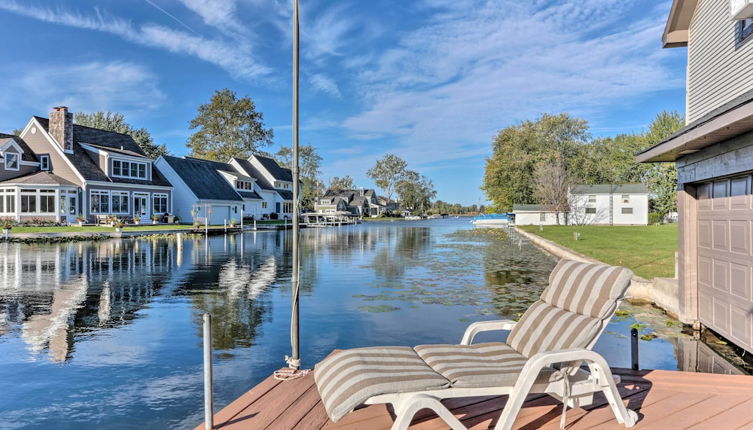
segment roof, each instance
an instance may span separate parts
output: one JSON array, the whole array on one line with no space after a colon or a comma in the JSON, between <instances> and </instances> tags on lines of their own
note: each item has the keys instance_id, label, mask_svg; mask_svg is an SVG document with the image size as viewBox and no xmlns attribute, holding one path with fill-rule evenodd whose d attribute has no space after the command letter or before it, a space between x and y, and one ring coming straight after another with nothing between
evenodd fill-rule
<instances>
[{"instance_id":1,"label":"roof","mask_svg":"<svg viewBox=\"0 0 753 430\"><path fill-rule=\"evenodd\" d=\"M571 188L571 194L603 194L607 193L620 194L648 194L649 192L648 188L643 184L639 183L633 183L629 184L606 184L584 185L576 185Z\"/></svg>"},{"instance_id":2,"label":"roof","mask_svg":"<svg viewBox=\"0 0 753 430\"><path fill-rule=\"evenodd\" d=\"M274 191L275 189L273 185L266 179L262 173L251 164L248 160L244 159L236 158L231 159L235 160L247 174L255 178L257 184L261 189Z\"/></svg>"},{"instance_id":3,"label":"roof","mask_svg":"<svg viewBox=\"0 0 753 430\"><path fill-rule=\"evenodd\" d=\"M23 150L21 158L24 161L37 162L38 160L35 154L21 137L15 135L0 133L0 146L4 146L7 140L12 140Z\"/></svg>"},{"instance_id":4,"label":"roof","mask_svg":"<svg viewBox=\"0 0 753 430\"><path fill-rule=\"evenodd\" d=\"M149 158L145 154L136 152L129 150L117 148L113 148L101 145L93 144L89 143L81 142L89 146L106 151L115 153L120 154L136 157Z\"/></svg>"},{"instance_id":5,"label":"roof","mask_svg":"<svg viewBox=\"0 0 753 430\"><path fill-rule=\"evenodd\" d=\"M259 162L276 180L292 182L292 174L291 170L280 166L274 159L267 157L257 155L253 155Z\"/></svg>"},{"instance_id":6,"label":"roof","mask_svg":"<svg viewBox=\"0 0 753 430\"><path fill-rule=\"evenodd\" d=\"M0 184L12 184L35 185L47 185L49 186L58 185L76 187L77 185L67 180L48 171L40 171L32 173L1 182Z\"/></svg>"},{"instance_id":7,"label":"roof","mask_svg":"<svg viewBox=\"0 0 753 430\"><path fill-rule=\"evenodd\" d=\"M688 45L688 35L690 24L699 0L673 0L672 6L665 27L662 38L663 46L666 48L683 47Z\"/></svg>"},{"instance_id":8,"label":"roof","mask_svg":"<svg viewBox=\"0 0 753 430\"><path fill-rule=\"evenodd\" d=\"M95 161L89 156L88 151L81 147L80 143L104 147L108 150L117 150L133 152L145 158L145 154L131 136L124 134L102 130L85 126L74 124L73 133L74 144L72 153L64 152L65 155L85 180L90 181L96 181L145 185L172 186L157 169L152 169L152 180L143 180L127 178L110 178L100 169ZM45 130L49 132L49 119L35 116L35 118Z\"/></svg>"},{"instance_id":9,"label":"roof","mask_svg":"<svg viewBox=\"0 0 753 430\"><path fill-rule=\"evenodd\" d=\"M555 212L550 210L546 210L544 205L536 204L513 204L513 212L524 212L528 211L533 212Z\"/></svg>"},{"instance_id":10,"label":"roof","mask_svg":"<svg viewBox=\"0 0 753 430\"><path fill-rule=\"evenodd\" d=\"M235 191L245 199L257 199L261 200L263 198L256 193L257 192L251 191L245 191L237 190Z\"/></svg>"},{"instance_id":11,"label":"roof","mask_svg":"<svg viewBox=\"0 0 753 430\"><path fill-rule=\"evenodd\" d=\"M199 199L206 200L242 201L242 198L234 188L222 175L218 170L234 170L230 164L188 157L181 158L172 156L161 156L167 163Z\"/></svg>"},{"instance_id":12,"label":"roof","mask_svg":"<svg viewBox=\"0 0 753 430\"><path fill-rule=\"evenodd\" d=\"M660 142L638 153L636 158L640 162L661 162L674 161L683 156L739 135L753 130L753 90L750 90L699 118Z\"/></svg>"},{"instance_id":13,"label":"roof","mask_svg":"<svg viewBox=\"0 0 753 430\"><path fill-rule=\"evenodd\" d=\"M276 190L277 193L285 200L293 200L293 192L288 190Z\"/></svg>"}]
</instances>

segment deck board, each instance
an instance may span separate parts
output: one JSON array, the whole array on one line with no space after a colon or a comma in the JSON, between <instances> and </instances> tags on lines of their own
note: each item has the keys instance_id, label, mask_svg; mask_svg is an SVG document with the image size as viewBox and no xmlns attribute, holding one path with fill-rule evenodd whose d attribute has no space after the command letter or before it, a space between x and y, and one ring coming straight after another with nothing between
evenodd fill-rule
<instances>
[{"instance_id":1,"label":"deck board","mask_svg":"<svg viewBox=\"0 0 753 430\"><path fill-rule=\"evenodd\" d=\"M636 372L624 369L613 369L623 379L618 387L624 403L638 412L640 419L635 429L715 429L753 428L753 376L720 375L658 370ZM374 405L358 409L335 424L328 419L314 382L313 373L299 379L281 382L269 377L233 402L215 415L215 428L226 430L254 429L295 430L388 430L394 420L386 405ZM505 396L449 399L443 402L469 429L488 429L494 425L506 400ZM533 395L528 398L515 423L515 430L558 429L562 405L547 395ZM568 430L599 429L625 429L617 423L603 395L596 394L592 405L567 411ZM413 422L411 430L443 430L448 427L429 411L422 411ZM196 429L201 430L205 427L201 424Z\"/></svg>"}]
</instances>

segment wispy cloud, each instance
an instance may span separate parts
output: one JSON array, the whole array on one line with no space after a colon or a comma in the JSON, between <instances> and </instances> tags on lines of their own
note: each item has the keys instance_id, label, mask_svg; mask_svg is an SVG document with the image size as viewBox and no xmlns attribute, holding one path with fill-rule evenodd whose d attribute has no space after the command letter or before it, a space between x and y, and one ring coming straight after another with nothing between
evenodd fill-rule
<instances>
[{"instance_id":1,"label":"wispy cloud","mask_svg":"<svg viewBox=\"0 0 753 430\"><path fill-rule=\"evenodd\" d=\"M127 62L88 62L90 63L37 65L31 66L18 65L12 76L5 76L8 90L4 95L10 98L16 106L21 105L31 112L44 113L53 105L67 105L78 111L118 111L135 115L158 108L165 102L167 96L159 89L157 77L144 66Z\"/></svg>"},{"instance_id":2,"label":"wispy cloud","mask_svg":"<svg viewBox=\"0 0 753 430\"><path fill-rule=\"evenodd\" d=\"M270 74L271 69L260 62L252 54L248 44L220 39L211 39L160 25L151 23L136 25L130 21L112 16L98 7L88 13L66 10L60 7L56 9L44 7L36 7L31 4L22 4L12 0L0 3L0 9L46 22L73 27L113 34L131 42L154 48L166 50L173 53L192 56L221 67L235 78L251 80Z\"/></svg>"},{"instance_id":3,"label":"wispy cloud","mask_svg":"<svg viewBox=\"0 0 753 430\"><path fill-rule=\"evenodd\" d=\"M394 140L396 152L414 161L425 163L488 153L488 142L498 128L546 112L566 111L587 116L627 100L634 100L656 91L683 86L682 78L671 73L666 60L671 54L657 48L666 11L661 7L639 19L627 19L631 3L615 0L568 0L555 3L539 1L521 2L514 0L473 2L473 7L461 1L431 1L425 6L433 13L425 25L405 34L394 48L386 50L366 66L355 87L361 89L359 96L367 103L364 111L346 119L343 124L353 137L369 139L379 137ZM427 144L435 150L426 152Z\"/></svg>"},{"instance_id":4,"label":"wispy cloud","mask_svg":"<svg viewBox=\"0 0 753 430\"><path fill-rule=\"evenodd\" d=\"M322 73L316 73L318 74L311 75L308 80L314 89L335 98L341 98L341 93L339 88L335 81L330 78Z\"/></svg>"},{"instance_id":5,"label":"wispy cloud","mask_svg":"<svg viewBox=\"0 0 753 430\"><path fill-rule=\"evenodd\" d=\"M237 16L237 0L214 0L210 1L202 0L179 0L183 5L201 17L205 24L218 28L224 33L234 36L248 34L248 28L242 25Z\"/></svg>"}]
</instances>

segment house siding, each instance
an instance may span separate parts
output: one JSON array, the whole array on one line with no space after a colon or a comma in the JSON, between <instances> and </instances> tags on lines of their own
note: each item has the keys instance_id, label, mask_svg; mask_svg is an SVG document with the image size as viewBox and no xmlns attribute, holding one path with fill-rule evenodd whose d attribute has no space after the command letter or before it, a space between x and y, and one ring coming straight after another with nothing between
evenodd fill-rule
<instances>
[{"instance_id":1,"label":"house siding","mask_svg":"<svg viewBox=\"0 0 753 430\"><path fill-rule=\"evenodd\" d=\"M36 171L40 168L37 166L29 166L21 163L22 153L18 152L14 147L10 147L4 152L10 153L14 153L18 154L19 166L19 170L6 169L4 162L4 153L0 155L0 181L4 181L31 173Z\"/></svg>"},{"instance_id":2,"label":"house siding","mask_svg":"<svg viewBox=\"0 0 753 430\"><path fill-rule=\"evenodd\" d=\"M98 215L91 213L91 206L90 191L115 191L128 192L129 197L128 212L125 214L118 213L113 215L124 217L133 217L133 212L134 208L133 201L134 193L142 193L149 194L149 216L154 215L153 210L153 193L166 194L168 199L168 211L172 213L174 212L172 197L173 192L169 189L155 188L142 188L134 189L129 187L109 186L88 186L85 191L87 206L85 209L86 216L93 216ZM111 207L109 211L113 211Z\"/></svg>"},{"instance_id":3,"label":"house siding","mask_svg":"<svg viewBox=\"0 0 753 430\"><path fill-rule=\"evenodd\" d=\"M707 148L696 153L685 156L677 160L676 164L678 169L678 189L683 189L684 184L709 180L715 178L733 175L739 173L753 170L753 132L749 132Z\"/></svg>"},{"instance_id":4,"label":"house siding","mask_svg":"<svg viewBox=\"0 0 753 430\"><path fill-rule=\"evenodd\" d=\"M749 40L738 47L736 42L737 34L737 23L730 18L730 0L700 0L696 9L689 28L686 110L687 123L691 123L714 109L753 88L753 40Z\"/></svg>"},{"instance_id":5,"label":"house siding","mask_svg":"<svg viewBox=\"0 0 753 430\"><path fill-rule=\"evenodd\" d=\"M21 136L33 152L39 154L49 154L50 160L50 169L54 174L79 186L83 185L81 180L68 163L62 156L45 137L45 131L41 127L34 125L37 129L36 133L27 132L26 134Z\"/></svg>"}]
</instances>

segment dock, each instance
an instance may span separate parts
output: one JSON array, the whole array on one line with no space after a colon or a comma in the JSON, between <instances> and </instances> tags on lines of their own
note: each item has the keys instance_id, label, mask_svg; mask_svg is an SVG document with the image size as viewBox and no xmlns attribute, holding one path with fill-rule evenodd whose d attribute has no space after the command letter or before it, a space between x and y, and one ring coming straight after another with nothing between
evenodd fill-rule
<instances>
[{"instance_id":1,"label":"dock","mask_svg":"<svg viewBox=\"0 0 753 430\"><path fill-rule=\"evenodd\" d=\"M694 373L681 371L612 369L613 373L621 377L620 392L627 407L638 412L640 418L634 429L753 429L753 376ZM302 378L281 382L271 376L215 414L215 429L232 430L244 429L307 430L333 429L388 430L394 421L386 405L372 405L355 410L336 424L327 418L311 372ZM442 402L471 430L493 428L506 400L506 396L455 399ZM529 396L515 423L515 429L525 430L540 429L558 430L562 405L549 396L539 394ZM590 407L570 409L567 416L567 430L594 429L625 429L615 419L603 396L598 394ZM443 430L449 427L430 412L422 411L412 423L411 430ZM205 429L203 422L195 430Z\"/></svg>"}]
</instances>

